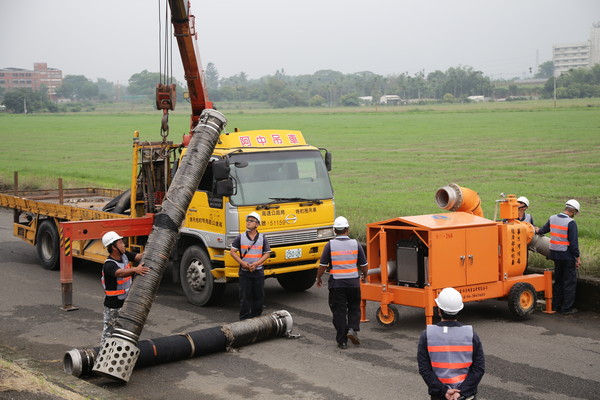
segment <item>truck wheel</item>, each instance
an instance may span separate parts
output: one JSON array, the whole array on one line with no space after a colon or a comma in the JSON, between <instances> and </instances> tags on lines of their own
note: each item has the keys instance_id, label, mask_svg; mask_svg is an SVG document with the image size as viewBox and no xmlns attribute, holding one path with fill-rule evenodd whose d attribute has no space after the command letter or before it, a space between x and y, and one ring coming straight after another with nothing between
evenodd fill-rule
<instances>
[{"instance_id":1,"label":"truck wheel","mask_svg":"<svg viewBox=\"0 0 600 400\"><path fill-rule=\"evenodd\" d=\"M398 309L394 306L390 304L388 307L388 315L384 314L380 306L376 313L376 319L378 323L382 326L389 327L396 325L399 319L399 313Z\"/></svg>"},{"instance_id":2,"label":"truck wheel","mask_svg":"<svg viewBox=\"0 0 600 400\"><path fill-rule=\"evenodd\" d=\"M60 256L59 235L55 223L51 220L43 220L38 228L36 239L36 248L38 256L41 261L43 268L50 270L56 270L60 268Z\"/></svg>"},{"instance_id":3,"label":"truck wheel","mask_svg":"<svg viewBox=\"0 0 600 400\"><path fill-rule=\"evenodd\" d=\"M313 267L313 269L301 271L279 275L276 276L279 283L285 290L292 292L299 292L304 291L312 287L316 279L317 269Z\"/></svg>"},{"instance_id":4,"label":"truck wheel","mask_svg":"<svg viewBox=\"0 0 600 400\"><path fill-rule=\"evenodd\" d=\"M517 319L522 320L528 319L533 312L535 308L537 297L536 291L531 284L524 282L518 282L512 286L509 292L508 299L508 305L511 312Z\"/></svg>"},{"instance_id":5,"label":"truck wheel","mask_svg":"<svg viewBox=\"0 0 600 400\"><path fill-rule=\"evenodd\" d=\"M180 269L180 279L182 288L189 302L195 305L202 306L218 303L225 289L225 283L214 283L214 278L211 272L212 268L210 259L205 250L199 246L194 245L187 248L184 252L181 260Z\"/></svg>"}]
</instances>

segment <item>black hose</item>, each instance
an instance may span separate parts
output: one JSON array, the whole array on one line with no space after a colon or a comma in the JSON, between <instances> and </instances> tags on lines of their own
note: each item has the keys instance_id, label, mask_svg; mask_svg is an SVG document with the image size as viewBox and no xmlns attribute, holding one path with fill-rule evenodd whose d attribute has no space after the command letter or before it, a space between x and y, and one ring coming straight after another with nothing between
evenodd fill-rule
<instances>
[{"instance_id":1,"label":"black hose","mask_svg":"<svg viewBox=\"0 0 600 400\"><path fill-rule=\"evenodd\" d=\"M216 327L159 338L140 341L137 345L140 351L134 368L142 368L202 356L220 351L224 351L265 340L269 338L289 335L293 327L293 321L291 316L286 310L280 310L267 315ZM100 346L89 349L74 349L67 352L63 359L63 367L64 371L80 378L92 375L94 364L100 351Z\"/></svg>"},{"instance_id":2,"label":"black hose","mask_svg":"<svg viewBox=\"0 0 600 400\"><path fill-rule=\"evenodd\" d=\"M128 380L138 355L135 348L156 295L161 280L177 238L179 228L184 221L187 209L204 173L217 142L220 133L226 124L226 119L221 113L208 109L203 111L200 121L195 130L186 153L181 160L181 164L166 194L161 211L157 214L141 260L151 270L143 276L138 276L133 282L132 286L116 321L114 332L106 342L94 367L94 371L103 373L119 380ZM113 357L122 357L121 348L128 348L127 359L124 365L122 359L118 360L119 368L115 367L117 360Z\"/></svg>"}]
</instances>

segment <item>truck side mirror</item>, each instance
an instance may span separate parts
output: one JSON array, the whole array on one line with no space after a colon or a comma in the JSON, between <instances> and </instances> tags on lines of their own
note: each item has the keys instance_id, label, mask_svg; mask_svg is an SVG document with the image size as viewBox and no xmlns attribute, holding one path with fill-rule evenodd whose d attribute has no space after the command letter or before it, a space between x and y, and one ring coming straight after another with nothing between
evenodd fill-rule
<instances>
[{"instance_id":1,"label":"truck side mirror","mask_svg":"<svg viewBox=\"0 0 600 400\"><path fill-rule=\"evenodd\" d=\"M217 160L212 163L213 176L215 180L219 181L229 179L230 175L230 168L229 163L227 159L220 159L222 160Z\"/></svg>"},{"instance_id":2,"label":"truck side mirror","mask_svg":"<svg viewBox=\"0 0 600 400\"><path fill-rule=\"evenodd\" d=\"M325 164L328 172L332 170L332 154L326 150L325 157Z\"/></svg>"},{"instance_id":3,"label":"truck side mirror","mask_svg":"<svg viewBox=\"0 0 600 400\"><path fill-rule=\"evenodd\" d=\"M215 184L215 193L219 196L225 196L229 197L229 196L233 195L234 191L233 182L231 179L226 179L222 180L218 180Z\"/></svg>"}]
</instances>

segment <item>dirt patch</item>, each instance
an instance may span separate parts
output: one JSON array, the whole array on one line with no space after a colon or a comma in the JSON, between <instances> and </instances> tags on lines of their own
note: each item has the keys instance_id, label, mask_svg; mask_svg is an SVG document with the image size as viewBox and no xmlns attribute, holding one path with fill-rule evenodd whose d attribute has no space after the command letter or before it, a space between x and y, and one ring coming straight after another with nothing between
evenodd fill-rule
<instances>
[{"instance_id":1,"label":"dirt patch","mask_svg":"<svg viewBox=\"0 0 600 400\"><path fill-rule=\"evenodd\" d=\"M89 399L89 397L85 397L56 385L48 380L44 375L20 366L16 363L0 358L0 398L4 399L17 400L82 400Z\"/></svg>"}]
</instances>

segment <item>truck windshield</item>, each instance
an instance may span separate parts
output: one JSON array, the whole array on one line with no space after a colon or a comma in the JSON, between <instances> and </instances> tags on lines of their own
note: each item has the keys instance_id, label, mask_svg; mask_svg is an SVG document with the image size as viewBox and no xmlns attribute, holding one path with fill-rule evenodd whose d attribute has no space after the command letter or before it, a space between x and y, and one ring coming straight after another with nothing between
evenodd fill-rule
<instances>
[{"instance_id":1,"label":"truck windshield","mask_svg":"<svg viewBox=\"0 0 600 400\"><path fill-rule=\"evenodd\" d=\"M282 203L288 199L299 199L316 200L333 198L333 193L328 174L321 153L317 150L280 151L253 153L239 153L231 155L230 163L231 169L231 175L235 180L237 188L236 194L230 197L231 203L238 206L272 203L280 199Z\"/></svg>"}]
</instances>

